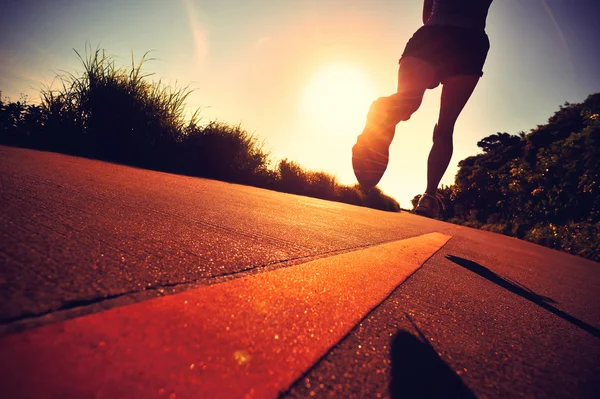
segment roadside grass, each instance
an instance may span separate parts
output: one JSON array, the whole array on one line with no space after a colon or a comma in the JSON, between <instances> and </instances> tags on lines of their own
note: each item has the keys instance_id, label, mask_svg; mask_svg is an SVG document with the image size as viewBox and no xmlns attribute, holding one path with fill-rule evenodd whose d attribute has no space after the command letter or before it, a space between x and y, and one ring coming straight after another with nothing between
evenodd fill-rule
<instances>
[{"instance_id":1,"label":"roadside grass","mask_svg":"<svg viewBox=\"0 0 600 399\"><path fill-rule=\"evenodd\" d=\"M277 190L290 193L302 195L361 206L390 211L399 212L401 207L396 200L384 194L381 190L376 187L370 190L364 190L360 185L356 184L351 186L340 184L334 176L323 172L306 170L295 162L284 159L279 162L276 169L274 184Z\"/></svg>"},{"instance_id":2,"label":"roadside grass","mask_svg":"<svg viewBox=\"0 0 600 399\"><path fill-rule=\"evenodd\" d=\"M270 156L262 141L239 126L219 121L211 121L204 125L199 124L198 111L186 118L186 101L192 90L188 87L168 87L160 81L150 81L151 74L144 73L142 67L150 59L147 52L137 64L132 56L130 67L117 67L114 60L101 49L91 49L88 45L84 56L75 51L84 69L79 73L63 73L56 76L55 87L46 87L41 90L41 105L29 105L26 98L13 102L3 100L0 92L0 144L59 152L168 172L208 178L231 182L395 212L401 211L398 202L377 189L365 191L358 186L341 185L335 177L324 172L307 170L296 162L283 159L273 166Z\"/></svg>"},{"instance_id":3,"label":"roadside grass","mask_svg":"<svg viewBox=\"0 0 600 399\"><path fill-rule=\"evenodd\" d=\"M142 65L149 60L146 53L137 65L132 57L129 69L116 67L114 60L107 56L104 50L97 49L93 51L88 48L86 57L75 51L85 69L79 74L66 73L57 77L60 86L56 89L49 87L41 91L42 107L46 111L50 143L55 149L86 156L145 167L162 169L175 143L181 140L181 134L186 125L184 118L185 101L191 92L188 88L171 88L159 82L152 82L147 79L151 75L142 73ZM195 123L195 114L187 124Z\"/></svg>"}]
</instances>

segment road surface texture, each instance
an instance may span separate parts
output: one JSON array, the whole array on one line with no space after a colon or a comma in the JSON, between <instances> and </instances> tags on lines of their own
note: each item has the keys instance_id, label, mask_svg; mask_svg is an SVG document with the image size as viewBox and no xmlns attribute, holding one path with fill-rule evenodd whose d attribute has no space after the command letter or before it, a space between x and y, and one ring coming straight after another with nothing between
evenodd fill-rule
<instances>
[{"instance_id":1,"label":"road surface texture","mask_svg":"<svg viewBox=\"0 0 600 399\"><path fill-rule=\"evenodd\" d=\"M600 392L600 264L507 237L418 217L404 212L397 214L192 177L184 177L44 152L0 147L0 393L6 397L136 397L145 398L246 397L321 398L480 397L593 398Z\"/></svg>"}]
</instances>

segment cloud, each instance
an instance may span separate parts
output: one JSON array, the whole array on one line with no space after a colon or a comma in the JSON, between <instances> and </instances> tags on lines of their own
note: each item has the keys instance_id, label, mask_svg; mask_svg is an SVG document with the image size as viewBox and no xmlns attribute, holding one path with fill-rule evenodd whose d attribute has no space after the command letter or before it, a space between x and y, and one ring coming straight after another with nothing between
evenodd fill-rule
<instances>
[{"instance_id":1,"label":"cloud","mask_svg":"<svg viewBox=\"0 0 600 399\"><path fill-rule=\"evenodd\" d=\"M201 19L196 8L191 0L183 0L188 16L188 21L193 39L194 43L194 49L196 65L199 67L203 66L209 54L209 46L208 31L201 23Z\"/></svg>"},{"instance_id":2,"label":"cloud","mask_svg":"<svg viewBox=\"0 0 600 399\"><path fill-rule=\"evenodd\" d=\"M573 73L574 68L570 51L569 46L561 28L557 22L553 13L548 5L546 0L540 0L541 5L542 5L550 19L553 25L557 35L560 45L565 56Z\"/></svg>"},{"instance_id":3,"label":"cloud","mask_svg":"<svg viewBox=\"0 0 600 399\"><path fill-rule=\"evenodd\" d=\"M267 36L263 37L262 37L255 42L254 47L257 50L259 50L267 45L271 40L271 38Z\"/></svg>"}]
</instances>

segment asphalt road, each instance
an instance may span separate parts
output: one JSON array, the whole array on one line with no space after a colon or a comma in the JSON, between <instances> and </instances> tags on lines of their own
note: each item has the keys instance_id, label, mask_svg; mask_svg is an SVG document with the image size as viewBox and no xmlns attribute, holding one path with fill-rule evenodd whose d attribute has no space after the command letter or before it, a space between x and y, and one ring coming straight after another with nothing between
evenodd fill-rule
<instances>
[{"instance_id":1,"label":"asphalt road","mask_svg":"<svg viewBox=\"0 0 600 399\"><path fill-rule=\"evenodd\" d=\"M472 397L598 397L600 364L600 279L599 264L507 237L435 221L403 213L396 214L208 180L171 175L49 153L0 147L0 333L12 335L44 325L162 296L353 252L437 231L453 238L367 316L284 393L283 397Z\"/></svg>"}]
</instances>

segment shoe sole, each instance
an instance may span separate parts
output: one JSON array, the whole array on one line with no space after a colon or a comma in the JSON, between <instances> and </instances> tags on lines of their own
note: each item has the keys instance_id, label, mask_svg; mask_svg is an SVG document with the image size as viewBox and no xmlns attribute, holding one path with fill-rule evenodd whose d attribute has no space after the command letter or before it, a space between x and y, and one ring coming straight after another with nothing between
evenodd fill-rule
<instances>
[{"instance_id":1,"label":"shoe sole","mask_svg":"<svg viewBox=\"0 0 600 399\"><path fill-rule=\"evenodd\" d=\"M365 188L373 188L378 184L387 169L389 161L389 146L382 151L378 153L371 149L362 149L362 151L355 151L356 146L353 147L352 162L353 170L359 184ZM361 156L355 155L355 152L362 152Z\"/></svg>"},{"instance_id":2,"label":"shoe sole","mask_svg":"<svg viewBox=\"0 0 600 399\"><path fill-rule=\"evenodd\" d=\"M375 164L371 160L353 158L353 168L355 176L357 180L360 185L366 188L372 188L376 186L384 175L387 165L384 166ZM371 167L366 166L365 164L370 164ZM374 170L377 168L379 170Z\"/></svg>"},{"instance_id":3,"label":"shoe sole","mask_svg":"<svg viewBox=\"0 0 600 399\"><path fill-rule=\"evenodd\" d=\"M373 124L374 115L371 116L367 115L367 124L357 142L352 149L352 162L354 173L360 185L364 188L370 189L376 186L383 176L387 168L389 161L389 148L394 137L396 124L385 127L381 126L376 129L367 127ZM369 136L366 143L359 144L361 136L365 137ZM373 104L368 114L372 114L374 109Z\"/></svg>"}]
</instances>

